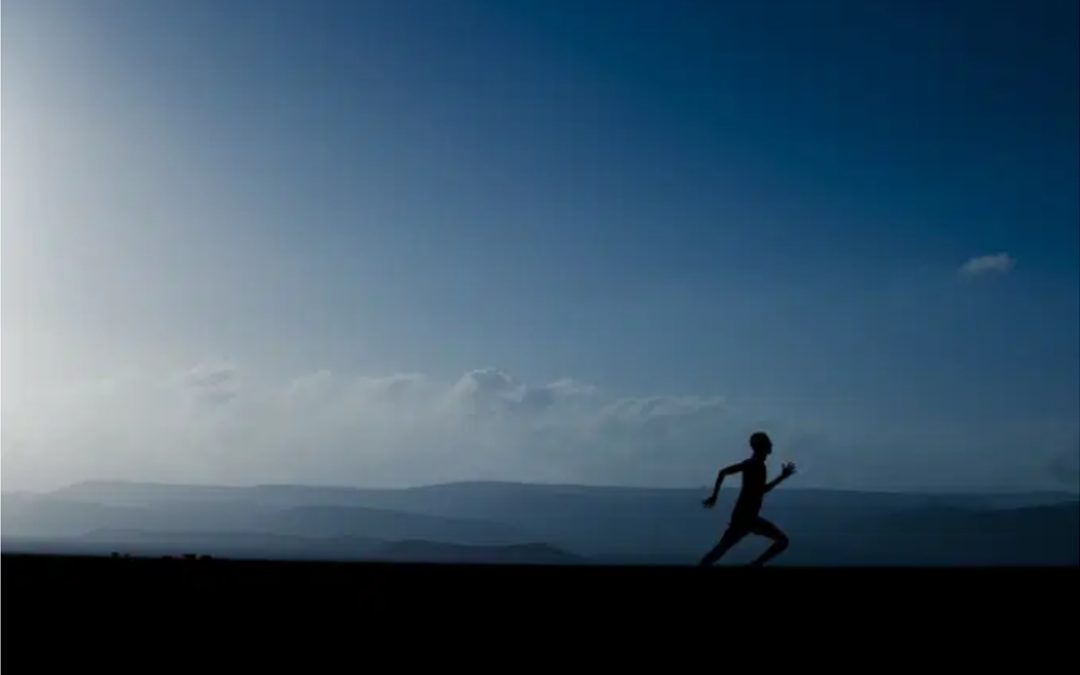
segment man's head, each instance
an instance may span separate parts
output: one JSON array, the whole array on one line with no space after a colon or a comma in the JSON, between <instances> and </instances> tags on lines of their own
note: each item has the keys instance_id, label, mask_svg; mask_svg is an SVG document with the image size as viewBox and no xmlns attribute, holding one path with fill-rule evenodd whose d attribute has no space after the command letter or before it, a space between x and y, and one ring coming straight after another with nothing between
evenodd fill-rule
<instances>
[{"instance_id":1,"label":"man's head","mask_svg":"<svg viewBox=\"0 0 1080 675\"><path fill-rule=\"evenodd\" d=\"M771 454L773 446L772 442L768 435L764 432L754 432L750 438L750 446L756 456L765 457Z\"/></svg>"}]
</instances>

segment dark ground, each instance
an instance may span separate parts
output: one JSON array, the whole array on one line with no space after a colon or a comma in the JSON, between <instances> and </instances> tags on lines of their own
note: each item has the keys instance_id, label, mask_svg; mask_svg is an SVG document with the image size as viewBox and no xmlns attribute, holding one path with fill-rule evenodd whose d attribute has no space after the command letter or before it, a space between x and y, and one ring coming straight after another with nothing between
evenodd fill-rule
<instances>
[{"instance_id":1,"label":"dark ground","mask_svg":"<svg viewBox=\"0 0 1080 675\"><path fill-rule=\"evenodd\" d=\"M948 619L981 622L990 616L999 624L1019 616L1028 630L1070 625L1054 608L1072 612L1077 585L1078 568L1041 569L761 568L736 567L705 569L685 567L526 566L242 561L3 555L11 629L26 618L45 613L53 617L68 611L137 616L152 620L169 615L198 615L222 610L248 612L271 606L284 621L313 612L326 614L334 605L350 606L350 616L433 611L471 616L499 616L524 620L553 612L565 617L570 609L597 617L636 617L644 621L677 616L690 617L719 611L719 620L731 621L738 611L777 610L780 621L803 621L807 616L842 620L845 613L856 612L866 620L916 626Z\"/></svg>"},{"instance_id":2,"label":"dark ground","mask_svg":"<svg viewBox=\"0 0 1080 675\"><path fill-rule=\"evenodd\" d=\"M820 666L866 670L868 665L905 669L933 667L958 673L994 667L1036 672L1058 669L1075 658L1073 626L1078 569L855 569L520 566L119 559L4 555L9 663L47 672L154 672L179 669L200 672L360 672L414 666L444 669L567 668L571 663L594 669L659 668L745 669L739 657L753 652L755 661L772 668Z\"/></svg>"}]
</instances>

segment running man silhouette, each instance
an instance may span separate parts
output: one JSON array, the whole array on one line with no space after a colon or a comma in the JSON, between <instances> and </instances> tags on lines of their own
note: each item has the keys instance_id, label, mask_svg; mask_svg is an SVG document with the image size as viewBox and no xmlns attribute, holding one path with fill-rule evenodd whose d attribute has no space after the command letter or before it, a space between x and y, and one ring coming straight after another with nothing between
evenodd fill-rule
<instances>
[{"instance_id":1,"label":"running man silhouette","mask_svg":"<svg viewBox=\"0 0 1080 675\"><path fill-rule=\"evenodd\" d=\"M742 486L728 527L718 544L700 561L699 566L705 567L712 566L732 547L750 533L770 539L774 542L761 556L750 564L754 566L761 566L787 549L789 542L787 535L776 526L759 515L765 495L796 472L795 464L784 463L780 476L771 482L767 482L766 458L772 453L772 441L765 432L755 432L749 440L753 455L748 459L723 469L719 472L712 495L702 503L708 510L715 506L722 483L727 476L742 473Z\"/></svg>"}]
</instances>

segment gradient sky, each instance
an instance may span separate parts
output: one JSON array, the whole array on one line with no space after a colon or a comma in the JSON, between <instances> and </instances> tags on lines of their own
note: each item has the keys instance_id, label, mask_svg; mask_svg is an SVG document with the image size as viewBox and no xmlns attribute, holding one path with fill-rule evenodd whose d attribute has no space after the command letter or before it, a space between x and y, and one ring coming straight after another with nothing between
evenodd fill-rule
<instances>
[{"instance_id":1,"label":"gradient sky","mask_svg":"<svg viewBox=\"0 0 1080 675\"><path fill-rule=\"evenodd\" d=\"M604 483L702 484L718 462L739 457L747 432L764 425L777 437L779 455L799 462L807 486L995 489L1076 486L1080 443L1080 4L1073 0L772 0L293 0L7 0L4 6L3 293L4 489L102 477L251 482L403 483L486 477ZM278 395L318 380L321 394L308 408ZM190 408L191 387L227 387Z\"/></svg>"}]
</instances>

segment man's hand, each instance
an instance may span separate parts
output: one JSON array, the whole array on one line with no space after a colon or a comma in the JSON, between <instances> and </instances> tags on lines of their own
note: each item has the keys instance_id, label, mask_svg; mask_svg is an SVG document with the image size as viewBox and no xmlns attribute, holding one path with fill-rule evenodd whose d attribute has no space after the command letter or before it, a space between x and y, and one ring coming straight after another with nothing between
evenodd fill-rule
<instances>
[{"instance_id":1,"label":"man's hand","mask_svg":"<svg viewBox=\"0 0 1080 675\"><path fill-rule=\"evenodd\" d=\"M713 495L703 501L704 508L709 509L713 508L715 505L717 500L717 496Z\"/></svg>"},{"instance_id":2,"label":"man's hand","mask_svg":"<svg viewBox=\"0 0 1080 675\"><path fill-rule=\"evenodd\" d=\"M782 465L781 474L784 478L788 478L796 473L796 467L794 463L788 462Z\"/></svg>"}]
</instances>

